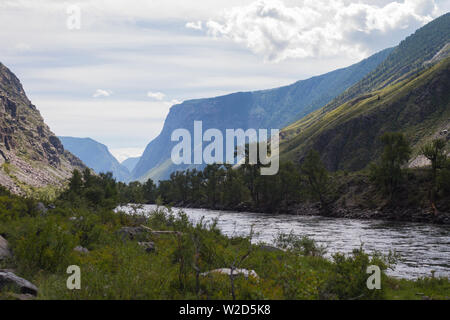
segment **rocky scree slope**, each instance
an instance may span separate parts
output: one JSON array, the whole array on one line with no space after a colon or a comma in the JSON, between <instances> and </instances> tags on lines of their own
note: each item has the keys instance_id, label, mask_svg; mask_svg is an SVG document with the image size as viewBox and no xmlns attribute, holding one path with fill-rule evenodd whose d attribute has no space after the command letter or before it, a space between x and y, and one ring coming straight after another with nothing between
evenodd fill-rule
<instances>
[{"instance_id":1,"label":"rocky scree slope","mask_svg":"<svg viewBox=\"0 0 450 320\"><path fill-rule=\"evenodd\" d=\"M49 185L54 186L61 186L75 168L84 168L83 162L64 149L60 141L51 131L44 121L40 113L27 97L19 80L7 67L0 63L0 184L17 194L22 194L31 188L41 188Z\"/></svg>"}]
</instances>

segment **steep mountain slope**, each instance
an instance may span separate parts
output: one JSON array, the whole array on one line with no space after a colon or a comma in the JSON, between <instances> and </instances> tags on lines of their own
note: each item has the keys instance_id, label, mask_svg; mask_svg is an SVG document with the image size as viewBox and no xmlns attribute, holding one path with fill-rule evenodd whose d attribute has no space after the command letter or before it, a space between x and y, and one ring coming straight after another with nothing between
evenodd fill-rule
<instances>
[{"instance_id":1,"label":"steep mountain slope","mask_svg":"<svg viewBox=\"0 0 450 320\"><path fill-rule=\"evenodd\" d=\"M421 145L437 137L447 139L447 149L450 143L450 136L444 132L450 129L450 58L446 58L437 64L403 81L365 95L348 102L329 112L319 111L288 127L282 131L282 142L280 146L282 160L301 161L310 149L315 149L320 153L323 161L330 170L357 170L362 169L381 154L382 148L379 138L386 131L400 131L405 133L413 148L413 155L418 156Z\"/></svg>"},{"instance_id":2,"label":"steep mountain slope","mask_svg":"<svg viewBox=\"0 0 450 320\"><path fill-rule=\"evenodd\" d=\"M97 173L101 173L112 172L114 177L119 181L126 182L128 179L130 173L126 167L122 166L110 152L106 146L90 138L64 137L59 137L65 148L78 157L89 167L93 169Z\"/></svg>"},{"instance_id":3,"label":"steep mountain slope","mask_svg":"<svg viewBox=\"0 0 450 320\"><path fill-rule=\"evenodd\" d=\"M121 165L125 167L126 167L131 173L139 161L140 159L140 157L131 157L129 158L128 158L122 162L121 161Z\"/></svg>"},{"instance_id":4,"label":"steep mountain slope","mask_svg":"<svg viewBox=\"0 0 450 320\"><path fill-rule=\"evenodd\" d=\"M19 80L7 67L0 63L0 184L17 193L23 193L28 191L32 188L44 187L49 185L56 186L60 185L69 177L74 168L85 168L80 160L65 150L59 139L53 134L45 123L36 107L29 101Z\"/></svg>"},{"instance_id":5,"label":"steep mountain slope","mask_svg":"<svg viewBox=\"0 0 450 320\"><path fill-rule=\"evenodd\" d=\"M331 110L348 101L368 92L381 89L389 85L407 78L421 71L433 57L448 55L448 49L447 45L450 41L450 13L447 13L424 26L401 42L393 51L376 69L336 98L326 108L326 110Z\"/></svg>"},{"instance_id":6,"label":"steep mountain slope","mask_svg":"<svg viewBox=\"0 0 450 320\"><path fill-rule=\"evenodd\" d=\"M170 172L187 168L187 166L174 166L170 160L170 153L174 144L170 140L171 133L178 128L185 128L192 133L194 120L203 120L203 129L216 128L223 132L228 128L241 128L245 130L249 128L281 128L313 111L329 102L344 90L360 80L374 69L391 53L392 49L387 49L354 65L303 81L299 81L291 85L275 89L252 92L241 92L215 98L191 100L172 107L167 117L161 134L148 145L143 155L132 173L132 179L138 179L143 181L149 178L156 180L167 178Z\"/></svg>"},{"instance_id":7,"label":"steep mountain slope","mask_svg":"<svg viewBox=\"0 0 450 320\"><path fill-rule=\"evenodd\" d=\"M410 83L420 75L420 79L430 72L429 68L447 57L450 40L450 14L446 14L429 23L404 40L374 71L323 108L314 112L285 128L281 133L281 158L300 161L311 147L323 152L322 156L330 170L347 169L354 170L364 168L377 154L379 145L371 145L379 143L377 137L388 128L403 131L425 124L429 126L429 130L421 129L427 133L417 138L412 138L415 147L425 138L437 133L432 130L438 130L440 126L445 126L442 114L435 117L436 123L428 123L426 117L415 123L403 122L390 122L389 117L394 112L407 114L412 109L416 108L421 114L430 112L420 106L413 107L413 103L398 96L392 98L392 94L401 94L414 95L422 89L422 97L415 97L425 105L442 98L440 107L445 109L447 102L437 91L435 98L429 95L432 89L421 86L419 82ZM396 101L401 101L405 104L403 110L398 110L391 106L389 110L385 108L388 102L383 95L388 95L393 99L391 104L397 106ZM383 110L385 116L383 129L377 126L382 124L377 122L379 118L372 113ZM408 117L417 120L417 115L413 113ZM423 96L427 96L431 101L422 101ZM443 79L442 75L436 79ZM347 130L344 134L341 130ZM355 142L359 147L355 147Z\"/></svg>"}]
</instances>

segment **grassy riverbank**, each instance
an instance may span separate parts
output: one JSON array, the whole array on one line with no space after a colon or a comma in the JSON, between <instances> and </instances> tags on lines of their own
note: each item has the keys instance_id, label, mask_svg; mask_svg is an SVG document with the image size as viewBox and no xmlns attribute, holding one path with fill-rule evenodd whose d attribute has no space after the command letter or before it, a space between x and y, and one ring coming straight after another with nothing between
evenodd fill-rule
<instances>
[{"instance_id":1,"label":"grassy riverbank","mask_svg":"<svg viewBox=\"0 0 450 320\"><path fill-rule=\"evenodd\" d=\"M37 204L36 200L26 199L2 191L0 198L0 233L8 242L13 255L0 262L0 269L11 269L15 274L32 282L40 289L36 299L233 299L336 299L448 299L450 288L448 279L428 278L415 281L394 279L385 275L384 271L395 264L395 255L385 256L378 254L370 256L361 249L349 255L337 254L331 259L323 258L324 250L310 239L288 235L278 235L275 247L251 243L251 236L230 238L223 235L214 224L201 222L193 225L182 212L173 212L164 208L157 209L146 218L113 211L117 203L117 184L108 176L96 176L72 177L69 189L53 201L50 207ZM68 265L78 265L81 271L81 290L68 290L66 284L68 276L66 272ZM368 290L366 283L369 274L365 272L369 265L378 265L382 271L380 290ZM241 275L232 277L217 272L207 273L220 268L253 270L248 277ZM17 291L13 285L1 288L0 297L5 299L18 298L10 293Z\"/></svg>"}]
</instances>

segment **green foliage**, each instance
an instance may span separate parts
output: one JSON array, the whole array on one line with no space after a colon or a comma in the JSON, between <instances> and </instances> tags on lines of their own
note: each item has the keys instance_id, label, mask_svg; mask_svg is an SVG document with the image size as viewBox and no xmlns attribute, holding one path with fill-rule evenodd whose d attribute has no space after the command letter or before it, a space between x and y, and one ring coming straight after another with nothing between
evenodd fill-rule
<instances>
[{"instance_id":1,"label":"green foliage","mask_svg":"<svg viewBox=\"0 0 450 320\"><path fill-rule=\"evenodd\" d=\"M330 194L330 178L328 172L322 162L318 153L314 150L310 150L305 159L300 169L302 174L307 182L308 187L307 189L310 195L315 199L319 200L321 204L324 210L328 205L330 200L328 198Z\"/></svg>"},{"instance_id":2,"label":"green foliage","mask_svg":"<svg viewBox=\"0 0 450 320\"><path fill-rule=\"evenodd\" d=\"M449 169L447 156L445 150L446 142L441 139L435 139L430 143L423 146L421 150L421 154L425 156L431 163L431 184L429 190L429 196L433 209L437 210L435 205L436 197L440 190L440 187L445 195L449 189L449 183L446 179L449 175Z\"/></svg>"},{"instance_id":3,"label":"green foliage","mask_svg":"<svg viewBox=\"0 0 450 320\"><path fill-rule=\"evenodd\" d=\"M280 248L305 256L322 257L326 254L326 248L322 246L317 244L314 240L306 236L300 236L296 235L291 232L290 234L278 234L275 239L275 245Z\"/></svg>"},{"instance_id":4,"label":"green foliage","mask_svg":"<svg viewBox=\"0 0 450 320\"><path fill-rule=\"evenodd\" d=\"M442 194L441 197L446 197L450 196L450 159L447 159L439 173L437 177L437 182L438 190L440 190Z\"/></svg>"},{"instance_id":5,"label":"green foliage","mask_svg":"<svg viewBox=\"0 0 450 320\"><path fill-rule=\"evenodd\" d=\"M101 207L113 209L119 204L119 196L117 183L110 172L97 175L92 174L89 169L85 169L82 174L78 170L74 170L73 174L70 180L68 189L60 195L59 199L63 202L69 202L73 205L79 207L87 207L96 208Z\"/></svg>"},{"instance_id":6,"label":"green foliage","mask_svg":"<svg viewBox=\"0 0 450 320\"><path fill-rule=\"evenodd\" d=\"M392 261L376 253L372 258L360 248L353 251L351 255L347 255L339 253L333 255L333 262L330 273L322 294L329 297L334 297L338 299L382 299L384 296L384 286L382 285L381 289L371 290L367 289L367 281L368 277L366 272L368 267L372 265L378 266L381 271L386 271ZM382 278L381 282L383 283L386 278L385 274L381 273Z\"/></svg>"},{"instance_id":7,"label":"green foliage","mask_svg":"<svg viewBox=\"0 0 450 320\"><path fill-rule=\"evenodd\" d=\"M214 164L208 165L201 171L196 169L183 171L177 171L171 174L169 180L159 181L158 187L150 179L143 185L137 182L130 183L129 185L119 184L120 203L155 203L157 199L166 204L180 207L188 205L198 207L205 207L221 209L225 208L239 210L253 208L261 211L278 212L288 210L289 206L299 201L302 195L300 190L304 189L298 166L290 162L280 163L280 169L278 175L268 176L261 176L260 171L261 165L244 164L238 168L234 168L230 165Z\"/></svg>"},{"instance_id":8,"label":"green foliage","mask_svg":"<svg viewBox=\"0 0 450 320\"><path fill-rule=\"evenodd\" d=\"M383 153L379 164L374 164L370 167L371 173L370 172L371 180L377 184L390 198L392 200L396 191L404 176L403 167L410 159L411 151L409 144L405 137L402 133L391 133L390 132L383 134L380 139L384 146Z\"/></svg>"},{"instance_id":9,"label":"green foliage","mask_svg":"<svg viewBox=\"0 0 450 320\"><path fill-rule=\"evenodd\" d=\"M14 258L18 266L21 274L32 275L41 270L48 272L56 272L64 270L71 262L73 249L77 241L76 237L69 230L68 224L58 217L50 217L46 218L40 217L35 218L25 218L18 223L11 224L15 230L9 230L11 243L14 251Z\"/></svg>"},{"instance_id":10,"label":"green foliage","mask_svg":"<svg viewBox=\"0 0 450 320\"><path fill-rule=\"evenodd\" d=\"M13 260L3 261L1 267L14 268L18 274L33 282L40 288L38 299L356 299L376 299L408 295L411 290L421 288L435 298L445 298L443 293L448 287L448 279L401 283L401 293L393 284L396 280L387 277L384 272L393 262L391 258L376 253L370 256L361 249L350 255L334 254L332 261L325 257L325 249L310 238L290 234L278 236L274 244L283 250L271 249L252 242L252 231L248 237L225 237L217 227L217 220L191 222L185 213L161 207L151 212L145 217L113 211L111 207L128 187L117 183L108 175L93 176L88 172L74 174L68 188L47 211L37 211L37 201L13 195L0 187L0 232L9 242L14 255ZM225 204L239 202L228 194L238 185L247 190L246 197L253 201L250 190L251 180L260 204L279 203L294 201L300 196L298 186L304 187L298 167L292 164L281 165L279 175L265 179L258 176L255 166L235 170L227 166L211 166L208 172L192 171L181 173L166 182L167 189L155 188L149 183L150 190L161 197L177 197L172 191L175 183L182 187L187 182L185 193L187 201L197 200L206 203L211 196ZM172 233L158 234L143 231L136 239L155 242L155 252L147 252L134 240L123 239L118 232L122 227L135 227L144 225L148 230L167 231ZM66 268L70 265L79 265L82 272L82 289L73 291L66 288ZM382 271L382 290L367 290L367 265L379 265ZM237 275L233 277L224 274L207 272L221 268L241 268L255 271L258 277ZM273 183L275 190L284 190L281 198L270 197L267 183ZM216 194L207 195L203 186L215 184ZM89 249L89 253L75 252L74 248L80 245ZM135 189L141 193L145 184Z\"/></svg>"}]
</instances>

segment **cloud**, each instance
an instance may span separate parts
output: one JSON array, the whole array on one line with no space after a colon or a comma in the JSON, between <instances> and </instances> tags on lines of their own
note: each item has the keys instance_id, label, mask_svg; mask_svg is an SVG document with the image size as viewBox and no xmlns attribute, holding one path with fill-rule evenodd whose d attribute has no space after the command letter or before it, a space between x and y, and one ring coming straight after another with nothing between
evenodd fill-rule
<instances>
[{"instance_id":1,"label":"cloud","mask_svg":"<svg viewBox=\"0 0 450 320\"><path fill-rule=\"evenodd\" d=\"M388 33L396 30L422 26L438 15L438 9L435 0L405 0L401 2L387 2L382 6L367 3L363 1L351 3L347 1L304 0L302 5L289 7L279 0L257 0L248 5L225 10L217 19L210 19L206 24L207 33L211 36L218 38L225 38L244 45L254 53L263 56L266 61L278 62L288 58L327 57L345 54L360 58L366 56L373 42L375 37L385 37Z\"/></svg>"},{"instance_id":2,"label":"cloud","mask_svg":"<svg viewBox=\"0 0 450 320\"><path fill-rule=\"evenodd\" d=\"M147 96L158 101L162 101L167 96L163 93L159 92L149 92L148 91Z\"/></svg>"},{"instance_id":3,"label":"cloud","mask_svg":"<svg viewBox=\"0 0 450 320\"><path fill-rule=\"evenodd\" d=\"M195 22L189 22L185 24L186 28L188 28L196 30L202 30L202 21L199 21Z\"/></svg>"},{"instance_id":4,"label":"cloud","mask_svg":"<svg viewBox=\"0 0 450 320\"><path fill-rule=\"evenodd\" d=\"M100 89L97 89L93 95L94 98L105 97L109 97L112 93L112 91Z\"/></svg>"}]
</instances>

